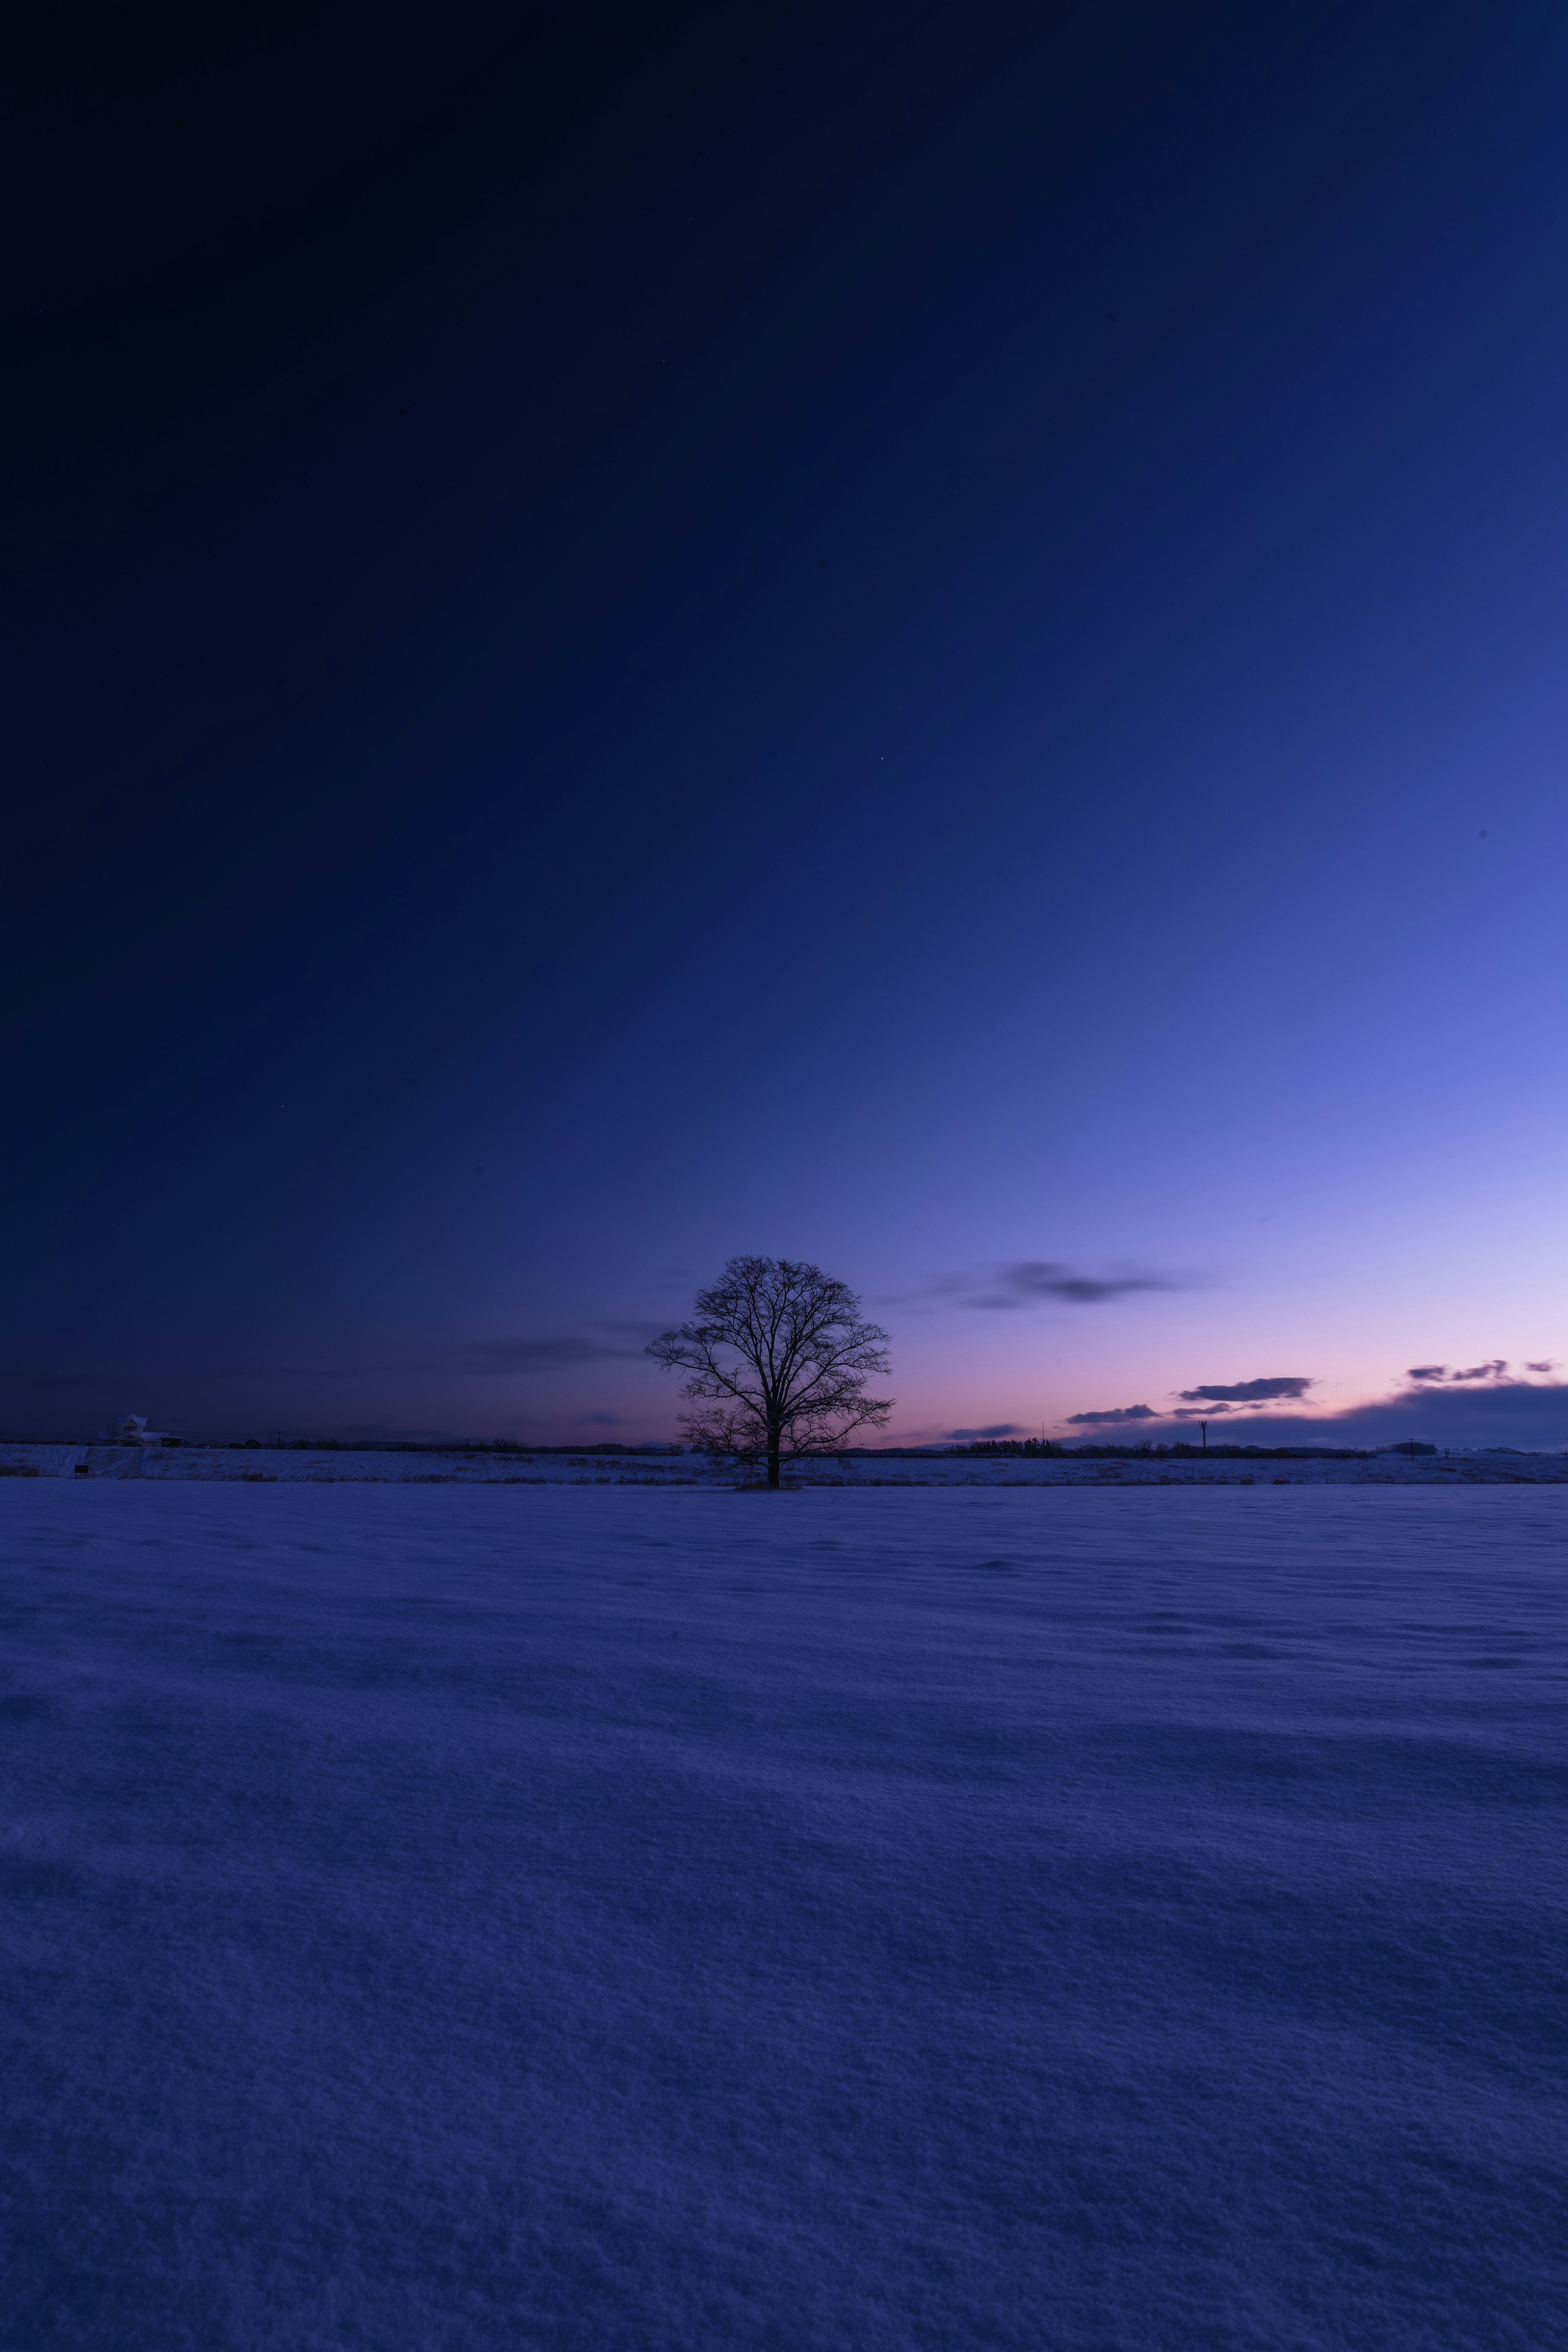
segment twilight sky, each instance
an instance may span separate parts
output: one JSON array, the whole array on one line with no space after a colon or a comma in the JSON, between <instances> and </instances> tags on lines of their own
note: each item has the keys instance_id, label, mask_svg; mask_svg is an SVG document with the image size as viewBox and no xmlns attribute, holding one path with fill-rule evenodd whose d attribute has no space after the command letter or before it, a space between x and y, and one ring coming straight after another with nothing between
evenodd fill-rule
<instances>
[{"instance_id":1,"label":"twilight sky","mask_svg":"<svg viewBox=\"0 0 1568 2352\"><path fill-rule=\"evenodd\" d=\"M1568 718L1568 17L1548 5L777 5L610 7L300 6L146 24L47 11L9 100L0 164L26 232L8 362L4 1004L7 1265L0 1433L76 1434L124 1410L195 1432L665 1437L678 1400L640 1349L737 1250L813 1257L853 1283L893 1336L895 1437L1012 1428L1159 1435L1210 1406L1247 1429L1568 1445L1563 953Z\"/></svg>"}]
</instances>

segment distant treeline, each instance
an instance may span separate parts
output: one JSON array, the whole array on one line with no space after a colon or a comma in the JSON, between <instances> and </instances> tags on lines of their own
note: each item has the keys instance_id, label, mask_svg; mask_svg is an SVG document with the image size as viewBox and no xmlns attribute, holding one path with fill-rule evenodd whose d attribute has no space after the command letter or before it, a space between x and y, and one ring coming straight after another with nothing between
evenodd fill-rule
<instances>
[{"instance_id":1,"label":"distant treeline","mask_svg":"<svg viewBox=\"0 0 1568 2352\"><path fill-rule=\"evenodd\" d=\"M1050 1459L1199 1460L1352 1460L1373 1459L1378 1454L1435 1454L1436 1446L1411 1440L1376 1449L1317 1446L1261 1447L1255 1444L1212 1444L1205 1448L1183 1442L1089 1443L1069 1447L1051 1440L982 1440L965 1444L876 1447L842 1446L821 1449L824 1459L920 1460L963 1457ZM690 1449L679 1443L626 1444L610 1441L572 1445L542 1445L513 1439L401 1440L368 1438L190 1438L169 1434L162 1443L209 1450L272 1449L414 1454L639 1457L684 1455ZM80 1438L0 1438L5 1444L82 1444ZM1500 1445L1484 1451L1510 1454L1520 1449Z\"/></svg>"},{"instance_id":2,"label":"distant treeline","mask_svg":"<svg viewBox=\"0 0 1568 2352\"><path fill-rule=\"evenodd\" d=\"M1090 1443L1069 1448L1051 1441L1029 1440L981 1441L951 1450L967 1455L1072 1459L1093 1458L1134 1459L1371 1459L1371 1450L1319 1446L1262 1447L1253 1444L1216 1444L1203 1447L1182 1442L1169 1444L1143 1441L1132 1444Z\"/></svg>"}]
</instances>

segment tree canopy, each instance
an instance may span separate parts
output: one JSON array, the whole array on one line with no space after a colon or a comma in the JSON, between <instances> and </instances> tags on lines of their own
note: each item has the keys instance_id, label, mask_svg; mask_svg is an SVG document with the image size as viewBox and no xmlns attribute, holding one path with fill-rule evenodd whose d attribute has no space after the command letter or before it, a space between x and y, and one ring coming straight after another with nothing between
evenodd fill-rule
<instances>
[{"instance_id":1,"label":"tree canopy","mask_svg":"<svg viewBox=\"0 0 1568 2352\"><path fill-rule=\"evenodd\" d=\"M887 1332L862 1318L860 1300L847 1285L812 1264L750 1255L731 1258L717 1282L697 1293L694 1318L650 1342L647 1352L667 1368L686 1372L680 1393L698 1409L681 1417L689 1442L705 1450L766 1464L768 1486L778 1487L782 1461L832 1450L855 1431L885 1426L894 1401L868 1396L868 1383L889 1371Z\"/></svg>"}]
</instances>

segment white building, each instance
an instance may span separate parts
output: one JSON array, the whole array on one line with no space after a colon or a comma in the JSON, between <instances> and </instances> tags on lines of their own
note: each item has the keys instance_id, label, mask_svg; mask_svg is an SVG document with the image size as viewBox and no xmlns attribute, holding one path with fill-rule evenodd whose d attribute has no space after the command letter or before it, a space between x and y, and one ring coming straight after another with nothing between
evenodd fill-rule
<instances>
[{"instance_id":1,"label":"white building","mask_svg":"<svg viewBox=\"0 0 1568 2352\"><path fill-rule=\"evenodd\" d=\"M96 1442L124 1445L161 1445L168 1433L148 1431L145 1416L127 1415L110 1428L100 1432Z\"/></svg>"}]
</instances>

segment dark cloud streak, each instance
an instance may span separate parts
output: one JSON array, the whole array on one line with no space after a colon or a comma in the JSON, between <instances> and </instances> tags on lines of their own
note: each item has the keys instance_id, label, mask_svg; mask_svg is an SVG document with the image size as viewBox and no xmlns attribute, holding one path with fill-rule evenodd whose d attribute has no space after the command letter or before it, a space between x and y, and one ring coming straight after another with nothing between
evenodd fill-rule
<instances>
[{"instance_id":1,"label":"dark cloud streak","mask_svg":"<svg viewBox=\"0 0 1568 2352\"><path fill-rule=\"evenodd\" d=\"M1129 1407L1081 1412L1069 1417L1068 1425L1103 1425L1157 1420L1162 1417L1146 1404L1138 1404Z\"/></svg>"},{"instance_id":2,"label":"dark cloud streak","mask_svg":"<svg viewBox=\"0 0 1568 2352\"><path fill-rule=\"evenodd\" d=\"M1178 1291L1194 1286L1176 1277L1133 1271L1099 1276L1078 1272L1063 1263L1049 1261L1018 1261L975 1273L949 1272L937 1276L912 1292L887 1294L882 1305L923 1307L945 1299L970 1308L1008 1311L1051 1302L1089 1307L1105 1304L1134 1293Z\"/></svg>"},{"instance_id":3,"label":"dark cloud streak","mask_svg":"<svg viewBox=\"0 0 1568 2352\"><path fill-rule=\"evenodd\" d=\"M1314 1383L1311 1378L1304 1376L1271 1376L1229 1384L1205 1384L1178 1392L1184 1402L1254 1402L1278 1399L1297 1399L1302 1397Z\"/></svg>"},{"instance_id":4,"label":"dark cloud streak","mask_svg":"<svg viewBox=\"0 0 1568 2352\"><path fill-rule=\"evenodd\" d=\"M1047 1300L1082 1306L1104 1304L1135 1293L1173 1290L1183 1286L1168 1277L1140 1274L1098 1277L1075 1273L1061 1263L1044 1261L1024 1261L1003 1267L996 1278L998 1287L968 1298L966 1305L989 1309L1015 1309Z\"/></svg>"}]
</instances>

